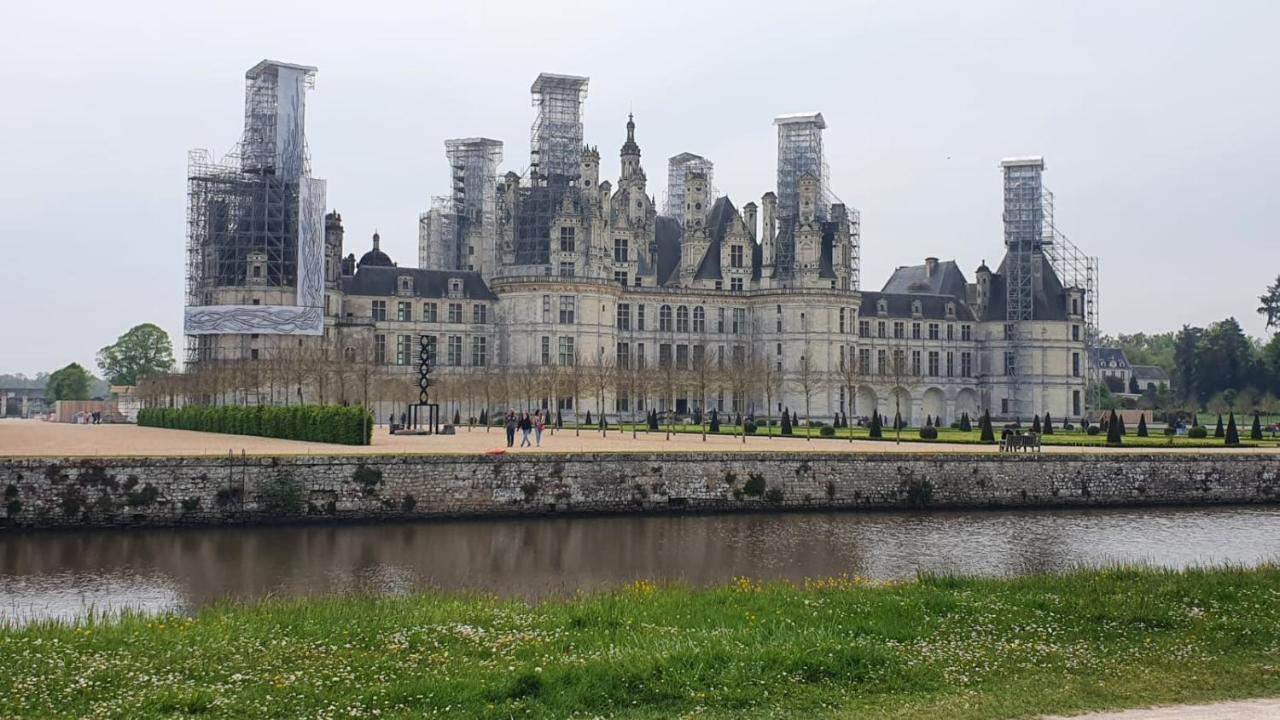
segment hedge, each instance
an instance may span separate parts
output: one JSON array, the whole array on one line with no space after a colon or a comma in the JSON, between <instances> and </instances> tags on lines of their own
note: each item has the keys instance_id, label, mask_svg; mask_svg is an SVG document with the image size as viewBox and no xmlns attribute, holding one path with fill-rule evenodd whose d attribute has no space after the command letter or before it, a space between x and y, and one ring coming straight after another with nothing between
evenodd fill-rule
<instances>
[{"instance_id":1,"label":"hedge","mask_svg":"<svg viewBox=\"0 0 1280 720\"><path fill-rule=\"evenodd\" d=\"M189 406L181 408L147 408L138 412L138 425L171 429L178 429L354 445L368 445L375 420L370 412L364 408L351 406L321 406L312 405L284 407L258 406L246 407L224 406Z\"/></svg>"}]
</instances>

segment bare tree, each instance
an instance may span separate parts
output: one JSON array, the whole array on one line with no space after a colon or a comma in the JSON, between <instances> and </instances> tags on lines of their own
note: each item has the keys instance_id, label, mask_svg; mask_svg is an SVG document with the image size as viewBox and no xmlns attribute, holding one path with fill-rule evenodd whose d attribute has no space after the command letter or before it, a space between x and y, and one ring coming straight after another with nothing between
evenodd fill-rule
<instances>
[{"instance_id":1,"label":"bare tree","mask_svg":"<svg viewBox=\"0 0 1280 720\"><path fill-rule=\"evenodd\" d=\"M574 414L575 436L579 436L581 423L578 416L579 401L583 390L587 383L587 375L576 346L570 359L570 365L565 368L566 378L566 386L573 404Z\"/></svg>"},{"instance_id":2,"label":"bare tree","mask_svg":"<svg viewBox=\"0 0 1280 720\"><path fill-rule=\"evenodd\" d=\"M714 389L716 378L716 364L708 355L706 344L700 344L692 347L690 367L687 376L689 389L694 390L698 396L701 441L706 442L708 414L707 405L707 398Z\"/></svg>"},{"instance_id":3,"label":"bare tree","mask_svg":"<svg viewBox=\"0 0 1280 720\"><path fill-rule=\"evenodd\" d=\"M597 419L603 435L607 436L607 426L605 422L605 399L610 388L614 385L617 374L616 359L600 347L585 369L585 381L593 393L597 408L598 415Z\"/></svg>"},{"instance_id":4,"label":"bare tree","mask_svg":"<svg viewBox=\"0 0 1280 720\"><path fill-rule=\"evenodd\" d=\"M814 368L810 355L802 355L794 373L790 379L791 383L803 398L806 412L806 440L811 440L812 427L811 406L811 400L814 393L821 389L825 379L823 373Z\"/></svg>"},{"instance_id":5,"label":"bare tree","mask_svg":"<svg viewBox=\"0 0 1280 720\"><path fill-rule=\"evenodd\" d=\"M857 348L853 345L848 345L846 354L840 360L836 373L836 379L845 389L845 401L846 405L845 414L846 422L850 410L854 408L858 390L861 385L865 384L871 371L870 367L864 366L861 355L855 355ZM852 428L847 428L849 432L849 443L853 442Z\"/></svg>"},{"instance_id":6,"label":"bare tree","mask_svg":"<svg viewBox=\"0 0 1280 720\"><path fill-rule=\"evenodd\" d=\"M756 381L765 395L766 403L766 436L772 439L771 424L771 417L773 402L775 398L781 399L784 377L780 361L776 364L768 359L767 355L762 351L761 355L752 358L752 369Z\"/></svg>"},{"instance_id":7,"label":"bare tree","mask_svg":"<svg viewBox=\"0 0 1280 720\"><path fill-rule=\"evenodd\" d=\"M895 405L895 416L894 420L895 432L895 443L900 444L901 436L901 427L904 423L901 418L901 395L913 377L907 362L905 349L900 348L894 348L887 354L887 362L880 367L880 374L892 387L891 392L893 396Z\"/></svg>"}]
</instances>

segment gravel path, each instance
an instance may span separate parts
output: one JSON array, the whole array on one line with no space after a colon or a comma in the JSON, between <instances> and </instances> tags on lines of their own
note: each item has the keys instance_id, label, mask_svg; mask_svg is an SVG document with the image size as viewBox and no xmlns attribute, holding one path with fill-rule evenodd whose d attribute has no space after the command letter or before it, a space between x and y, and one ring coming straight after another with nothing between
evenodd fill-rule
<instances>
[{"instance_id":1,"label":"gravel path","mask_svg":"<svg viewBox=\"0 0 1280 720\"><path fill-rule=\"evenodd\" d=\"M1112 713L1098 713L1070 716L1070 720L1274 720L1280 717L1280 699L1260 699L1262 700L1239 701L1200 705L1172 706ZM1066 720L1068 716L1047 716L1041 720Z\"/></svg>"},{"instance_id":2,"label":"gravel path","mask_svg":"<svg viewBox=\"0 0 1280 720\"><path fill-rule=\"evenodd\" d=\"M745 444L737 437L708 435L705 441L699 435L675 434L668 441L664 432L640 433L634 440L629 433L610 432L605 438L596 431L583 431L577 436L571 429L544 435L541 448L506 449L503 430L462 429L454 436L390 436L382 426L375 429L371 446L364 447L120 425L83 425L52 423L35 420L0 420L0 456L121 456L224 455L229 452L255 454L408 454L441 453L478 454L499 449L512 453L545 452L727 452L756 451L892 453L995 453L999 449L992 445L905 442L825 440L821 439L748 437ZM1043 452L1058 454L1107 453L1197 453L1205 450L1192 448L1144 448L1062 447L1044 446ZM1278 447L1250 449L1214 448L1214 453L1280 453Z\"/></svg>"}]
</instances>

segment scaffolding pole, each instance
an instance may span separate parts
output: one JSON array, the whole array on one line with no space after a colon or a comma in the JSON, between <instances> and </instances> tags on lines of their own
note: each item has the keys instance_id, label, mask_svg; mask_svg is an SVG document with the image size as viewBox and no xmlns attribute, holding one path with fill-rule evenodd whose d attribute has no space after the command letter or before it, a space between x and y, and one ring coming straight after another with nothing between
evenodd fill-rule
<instances>
[{"instance_id":1,"label":"scaffolding pole","mask_svg":"<svg viewBox=\"0 0 1280 720\"><path fill-rule=\"evenodd\" d=\"M1043 187L1043 229L1042 246L1051 266L1057 272L1065 287L1076 287L1084 290L1084 296L1086 377L1088 384L1086 410L1099 410L1101 379L1094 358L1100 343L1100 306L1099 257L1087 255L1064 235L1055 224L1055 196L1047 187Z\"/></svg>"}]
</instances>

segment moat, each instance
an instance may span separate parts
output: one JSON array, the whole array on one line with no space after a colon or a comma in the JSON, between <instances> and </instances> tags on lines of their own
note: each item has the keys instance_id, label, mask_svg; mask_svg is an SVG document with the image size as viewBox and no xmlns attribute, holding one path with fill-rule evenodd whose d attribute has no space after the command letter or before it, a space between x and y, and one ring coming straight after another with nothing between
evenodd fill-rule
<instances>
[{"instance_id":1,"label":"moat","mask_svg":"<svg viewBox=\"0 0 1280 720\"><path fill-rule=\"evenodd\" d=\"M1176 568L1208 563L1255 564L1280 558L1280 509L1272 507L1218 507L944 513L840 512L682 516L631 516L313 526L63 532L0 536L0 622L24 622L36 618L72 618L130 607L148 612L190 612L221 599L253 600L267 596L314 596L342 592L406 593L418 590L475 591L528 598L610 587L638 579L711 586L739 577L796 580L845 574L881 579L911 578L917 571L1007 576L1116 562L1143 563Z\"/></svg>"}]
</instances>

